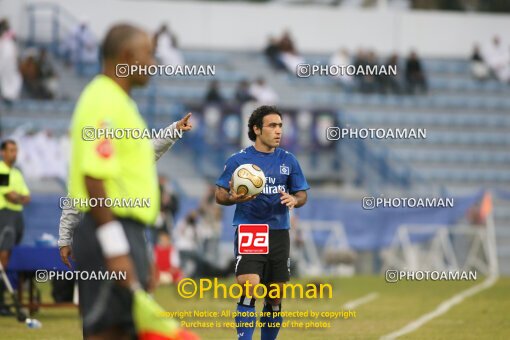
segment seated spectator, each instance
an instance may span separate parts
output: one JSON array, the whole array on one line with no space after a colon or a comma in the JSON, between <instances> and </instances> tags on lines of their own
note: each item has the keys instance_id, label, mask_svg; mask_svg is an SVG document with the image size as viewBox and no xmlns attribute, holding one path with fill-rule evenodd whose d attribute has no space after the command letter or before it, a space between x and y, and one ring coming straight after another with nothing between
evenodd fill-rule
<instances>
[{"instance_id":1,"label":"seated spectator","mask_svg":"<svg viewBox=\"0 0 510 340\"><path fill-rule=\"evenodd\" d=\"M361 76L360 81L361 79L360 86L360 91L364 93L374 93L378 91L380 85L378 76L370 73L369 69L370 70L376 69L378 65L378 59L376 53L373 51L369 51L366 55L365 64L366 68L365 69L366 74Z\"/></svg>"},{"instance_id":2,"label":"seated spectator","mask_svg":"<svg viewBox=\"0 0 510 340\"><path fill-rule=\"evenodd\" d=\"M332 55L329 62L330 65L347 66L352 62L351 58L347 49L342 48ZM354 84L354 79L352 75L349 75L345 72L333 77L338 80L338 82L344 89L349 91L353 88Z\"/></svg>"},{"instance_id":3,"label":"seated spectator","mask_svg":"<svg viewBox=\"0 0 510 340\"><path fill-rule=\"evenodd\" d=\"M43 86L38 65L36 61L36 53L35 49L31 49L26 52L26 56L22 62L21 61L20 70L23 80L23 86L24 90L29 97L35 99L50 99L50 94L46 92Z\"/></svg>"},{"instance_id":4,"label":"seated spectator","mask_svg":"<svg viewBox=\"0 0 510 340\"><path fill-rule=\"evenodd\" d=\"M172 184L166 176L160 174L159 179L159 184L161 195L161 205L160 210L161 222L161 226L164 231L168 232L173 229L175 222L175 217L179 209L180 204L180 200Z\"/></svg>"},{"instance_id":5,"label":"seated spectator","mask_svg":"<svg viewBox=\"0 0 510 340\"><path fill-rule=\"evenodd\" d=\"M407 85L407 91L411 94L415 94L419 92L427 92L427 82L423 67L421 62L416 52L412 51L409 56L406 62L405 76Z\"/></svg>"},{"instance_id":6,"label":"seated spectator","mask_svg":"<svg viewBox=\"0 0 510 340\"><path fill-rule=\"evenodd\" d=\"M249 85L248 81L244 80L243 80L238 83L235 93L235 101L239 104L241 105L247 102L255 100L255 99L251 94L249 90Z\"/></svg>"},{"instance_id":7,"label":"seated spectator","mask_svg":"<svg viewBox=\"0 0 510 340\"><path fill-rule=\"evenodd\" d=\"M22 88L22 77L19 71L18 62L18 51L15 39L14 34L10 29L8 21L4 19L0 21L0 99L7 103L11 103L15 100L18 99Z\"/></svg>"},{"instance_id":8,"label":"seated spectator","mask_svg":"<svg viewBox=\"0 0 510 340\"><path fill-rule=\"evenodd\" d=\"M483 59L480 49L478 45L479 44L475 44L473 50L473 52L471 58L471 72L474 78L478 80L485 80L489 77L490 73L490 69L489 68Z\"/></svg>"},{"instance_id":9,"label":"seated spectator","mask_svg":"<svg viewBox=\"0 0 510 340\"><path fill-rule=\"evenodd\" d=\"M392 66L397 66L397 76L389 74L385 75L380 75L378 78L380 82L380 89L381 93L386 94L400 94L400 86L398 76L398 55L394 52L387 60L385 64L387 70L389 70L389 66L394 67Z\"/></svg>"},{"instance_id":10,"label":"seated spectator","mask_svg":"<svg viewBox=\"0 0 510 340\"><path fill-rule=\"evenodd\" d=\"M264 53L273 69L280 71L285 70L285 66L282 61L280 56L280 52L278 40L274 37L270 37L269 40L268 45L264 48Z\"/></svg>"},{"instance_id":11,"label":"seated spectator","mask_svg":"<svg viewBox=\"0 0 510 340\"><path fill-rule=\"evenodd\" d=\"M372 67L377 65L377 58L374 51L367 51L360 49L357 53L355 58L353 62L356 69L357 70L361 69L366 71L362 73L360 72L356 74L355 78L358 90L364 93L372 93L376 91L378 86L377 80L375 76L370 74L362 74L366 72L368 67L372 68Z\"/></svg>"},{"instance_id":12,"label":"seated spectator","mask_svg":"<svg viewBox=\"0 0 510 340\"><path fill-rule=\"evenodd\" d=\"M198 222L199 216L196 211L191 211L185 218L178 223L174 232L175 245L179 255L180 261L180 265L185 277L200 277L203 270L203 261L200 255L200 247L198 231Z\"/></svg>"},{"instance_id":13,"label":"seated spectator","mask_svg":"<svg viewBox=\"0 0 510 340\"><path fill-rule=\"evenodd\" d=\"M38 57L36 49L32 48L26 51L26 57L21 63L20 70L23 80L23 87L26 93L30 98L37 99L51 99L55 96L52 90L56 88L53 68L46 58L45 51L41 51Z\"/></svg>"},{"instance_id":14,"label":"seated spectator","mask_svg":"<svg viewBox=\"0 0 510 340\"><path fill-rule=\"evenodd\" d=\"M219 255L219 246L222 227L222 208L216 203L215 192L216 187L210 184L202 200L199 209L201 216L200 230L199 232L202 246L201 246L203 257L213 263L215 263Z\"/></svg>"},{"instance_id":15,"label":"seated spectator","mask_svg":"<svg viewBox=\"0 0 510 340\"><path fill-rule=\"evenodd\" d=\"M93 33L88 24L84 19L71 33L68 37L64 48L68 64L76 66L80 74L83 70L83 67L87 64L94 64L98 62L98 43Z\"/></svg>"},{"instance_id":16,"label":"seated spectator","mask_svg":"<svg viewBox=\"0 0 510 340\"><path fill-rule=\"evenodd\" d=\"M285 31L279 43L280 58L285 67L288 72L292 74L296 74L296 69L298 65L305 62L304 58L300 56L295 47L295 45L288 31Z\"/></svg>"},{"instance_id":17,"label":"seated spectator","mask_svg":"<svg viewBox=\"0 0 510 340\"><path fill-rule=\"evenodd\" d=\"M224 98L221 94L219 87L219 83L216 79L210 82L210 83L204 100L206 104L220 104L224 102Z\"/></svg>"},{"instance_id":18,"label":"seated spectator","mask_svg":"<svg viewBox=\"0 0 510 340\"><path fill-rule=\"evenodd\" d=\"M510 79L510 55L508 47L505 47L498 36L495 36L493 39L492 44L486 47L483 55L483 59L497 79L502 82L508 82Z\"/></svg>"},{"instance_id":19,"label":"seated spectator","mask_svg":"<svg viewBox=\"0 0 510 340\"><path fill-rule=\"evenodd\" d=\"M249 92L255 99L259 104L264 105L270 105L275 104L278 100L278 96L274 90L270 86L266 84L265 80L262 78L258 78L250 87Z\"/></svg>"},{"instance_id":20,"label":"seated spectator","mask_svg":"<svg viewBox=\"0 0 510 340\"><path fill-rule=\"evenodd\" d=\"M154 248L154 258L156 266L158 281L161 284L174 283L180 281L183 275L179 267L179 254L171 242L169 234L163 231L158 233L158 238L156 246Z\"/></svg>"},{"instance_id":21,"label":"seated spectator","mask_svg":"<svg viewBox=\"0 0 510 340\"><path fill-rule=\"evenodd\" d=\"M169 65L184 65L184 59L181 53L178 49L177 44L177 39L175 35L171 33L167 25L162 25L159 29L154 36L155 56L162 64Z\"/></svg>"},{"instance_id":22,"label":"seated spectator","mask_svg":"<svg viewBox=\"0 0 510 340\"><path fill-rule=\"evenodd\" d=\"M51 96L52 99L56 96L58 88L58 77L53 63L45 48L41 48L39 52L39 56L37 62L43 86L46 90Z\"/></svg>"},{"instance_id":23,"label":"seated spectator","mask_svg":"<svg viewBox=\"0 0 510 340\"><path fill-rule=\"evenodd\" d=\"M357 71L361 66L361 68L365 69L368 62L367 58L367 54L364 49L359 49L356 54L353 61L352 61ZM354 77L356 77L354 79L356 83L357 88L360 89L363 87L363 76L358 73L356 73Z\"/></svg>"}]
</instances>

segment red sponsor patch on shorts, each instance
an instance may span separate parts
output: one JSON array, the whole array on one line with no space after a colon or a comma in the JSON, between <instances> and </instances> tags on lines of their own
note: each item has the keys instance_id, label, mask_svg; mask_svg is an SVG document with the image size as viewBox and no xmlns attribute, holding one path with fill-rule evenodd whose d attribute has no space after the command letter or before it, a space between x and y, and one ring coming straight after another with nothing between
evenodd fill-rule
<instances>
[{"instance_id":1,"label":"red sponsor patch on shorts","mask_svg":"<svg viewBox=\"0 0 510 340\"><path fill-rule=\"evenodd\" d=\"M268 254L269 250L269 225L265 224L240 224L238 228L238 250L239 254Z\"/></svg>"}]
</instances>

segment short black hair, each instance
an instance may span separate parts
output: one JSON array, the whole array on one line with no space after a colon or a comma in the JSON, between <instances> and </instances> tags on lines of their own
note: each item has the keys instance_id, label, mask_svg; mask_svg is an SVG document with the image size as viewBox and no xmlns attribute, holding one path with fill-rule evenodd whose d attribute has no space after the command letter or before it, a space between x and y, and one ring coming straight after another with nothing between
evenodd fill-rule
<instances>
[{"instance_id":1,"label":"short black hair","mask_svg":"<svg viewBox=\"0 0 510 340\"><path fill-rule=\"evenodd\" d=\"M132 39L136 35L144 32L143 30L130 24L118 24L110 28L105 37L101 45L101 56L102 60L108 59L112 59L117 57L123 46Z\"/></svg>"},{"instance_id":2,"label":"short black hair","mask_svg":"<svg viewBox=\"0 0 510 340\"><path fill-rule=\"evenodd\" d=\"M282 117L282 115L278 109L274 106L263 105L254 110L249 119L248 126L249 130L248 131L248 136L251 141L256 141L256 135L254 131L253 132L253 127L256 126L260 129L262 129L263 122L263 118L267 115L272 114L276 114Z\"/></svg>"},{"instance_id":3,"label":"short black hair","mask_svg":"<svg viewBox=\"0 0 510 340\"><path fill-rule=\"evenodd\" d=\"M6 150L8 144L12 144L16 145L16 142L13 140L11 139L7 139L3 141L2 142L0 145L0 150Z\"/></svg>"}]
</instances>

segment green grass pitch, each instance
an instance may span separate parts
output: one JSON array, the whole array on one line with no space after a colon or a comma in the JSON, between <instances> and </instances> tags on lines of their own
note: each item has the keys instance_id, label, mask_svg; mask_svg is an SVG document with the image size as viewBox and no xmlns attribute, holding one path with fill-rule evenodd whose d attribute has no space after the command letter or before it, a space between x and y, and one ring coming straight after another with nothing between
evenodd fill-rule
<instances>
[{"instance_id":1,"label":"green grass pitch","mask_svg":"<svg viewBox=\"0 0 510 340\"><path fill-rule=\"evenodd\" d=\"M357 276L350 278L295 279L293 283L304 283L315 282L330 283L333 287L333 299L306 300L290 299L283 302L283 311L341 311L346 302L360 298L374 292L379 294L376 298L353 309L356 313L356 318L329 320L331 327L319 329L287 328L281 330L278 339L321 339L375 339L399 329L422 315L435 309L441 302L474 285L481 283L485 278L478 277L477 282L408 282L386 283L382 276ZM468 298L439 317L434 319L417 330L402 337L401 339L510 339L510 278L500 278L494 286ZM0 339L36 339L40 340L81 339L80 321L77 308L43 308L34 316L43 323L42 329L30 329L13 318L0 317ZM186 311L201 310L210 311L235 310L235 300L215 299L208 295L203 299L194 298L186 299L179 297L174 286L160 286L156 292L156 300L168 311ZM204 339L236 339L235 330L226 328L193 328ZM186 321L233 321L227 318L185 318ZM42 292L44 301L50 301L49 284L38 285ZM301 321L305 323L311 319L287 319L283 321ZM253 339L260 339L260 332L257 328ZM262 309L260 301L257 305L257 312ZM230 279L221 283L233 283ZM314 321L329 321L322 318Z\"/></svg>"}]
</instances>

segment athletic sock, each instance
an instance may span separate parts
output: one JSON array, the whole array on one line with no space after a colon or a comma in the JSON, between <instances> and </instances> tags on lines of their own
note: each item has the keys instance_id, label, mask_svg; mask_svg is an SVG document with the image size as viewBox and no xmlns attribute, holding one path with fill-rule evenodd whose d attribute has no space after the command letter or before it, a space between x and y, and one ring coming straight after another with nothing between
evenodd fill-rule
<instances>
[{"instance_id":1,"label":"athletic sock","mask_svg":"<svg viewBox=\"0 0 510 340\"><path fill-rule=\"evenodd\" d=\"M237 307L237 314L235 320L237 330L238 340L251 340L254 332L256 323L255 304L255 299L242 296L239 300Z\"/></svg>"},{"instance_id":2,"label":"athletic sock","mask_svg":"<svg viewBox=\"0 0 510 340\"><path fill-rule=\"evenodd\" d=\"M263 316L260 321L263 325L261 329L261 340L272 340L276 339L282 324L283 319L281 315L281 304L274 306L266 302L263 309ZM271 316L265 316L269 314Z\"/></svg>"}]
</instances>

